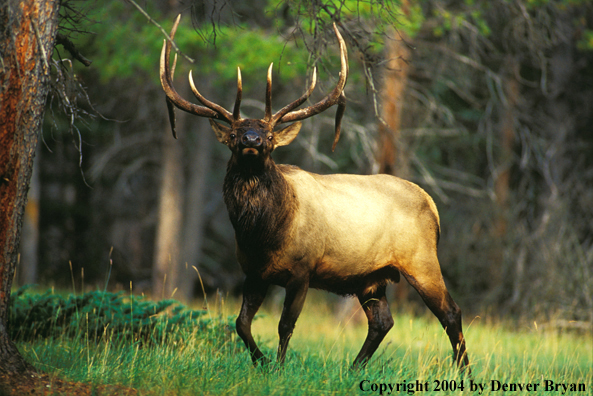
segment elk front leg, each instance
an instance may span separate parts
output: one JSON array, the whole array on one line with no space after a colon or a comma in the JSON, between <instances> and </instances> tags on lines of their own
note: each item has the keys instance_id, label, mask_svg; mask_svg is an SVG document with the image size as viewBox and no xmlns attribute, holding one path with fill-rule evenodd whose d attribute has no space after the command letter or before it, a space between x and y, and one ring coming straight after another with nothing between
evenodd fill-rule
<instances>
[{"instance_id":1,"label":"elk front leg","mask_svg":"<svg viewBox=\"0 0 593 396\"><path fill-rule=\"evenodd\" d=\"M358 298L368 319L368 335L359 353L352 364L353 369L365 366L376 350L388 332L394 324L385 295L385 285L377 289L374 293L358 294Z\"/></svg>"},{"instance_id":2,"label":"elk front leg","mask_svg":"<svg viewBox=\"0 0 593 396\"><path fill-rule=\"evenodd\" d=\"M267 364L270 360L264 356L254 341L251 330L252 321L256 313L260 307L266 295L268 288L267 284L258 279L251 278L248 276L244 283L242 307L239 315L236 321L236 330L248 349L254 365L261 364Z\"/></svg>"},{"instance_id":3,"label":"elk front leg","mask_svg":"<svg viewBox=\"0 0 593 396\"><path fill-rule=\"evenodd\" d=\"M286 295L283 310L278 328L279 336L279 344L277 357L277 361L280 365L284 363L286 353L289 341L293 333L294 327L303 307L308 289L309 283L300 279L292 279L286 286Z\"/></svg>"}]
</instances>

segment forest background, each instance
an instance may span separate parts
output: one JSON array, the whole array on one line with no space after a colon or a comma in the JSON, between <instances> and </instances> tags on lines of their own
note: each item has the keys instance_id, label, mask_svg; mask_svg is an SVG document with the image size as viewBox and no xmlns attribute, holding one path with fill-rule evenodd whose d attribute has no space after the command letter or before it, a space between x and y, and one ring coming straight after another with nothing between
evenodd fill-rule
<instances>
[{"instance_id":1,"label":"forest background","mask_svg":"<svg viewBox=\"0 0 593 396\"><path fill-rule=\"evenodd\" d=\"M319 86L313 101L333 87L338 71L337 46L330 30L331 21L339 20L349 50L350 74L345 93L348 100L341 140L332 154L333 109L306 121L295 143L274 153L275 162L293 164L317 173L391 173L421 185L435 199L441 217L440 262L449 291L465 312L482 312L551 321L563 327L593 322L593 25L593 5L586 0L360 1L281 1L277 0L180 2L138 2L168 32L177 13L184 14L175 42L195 63L179 57L174 85L185 98L191 97L186 75L191 68L198 88L208 98L230 109L236 90L236 67L241 66L244 88L243 116L262 117L266 67L274 61L274 105L276 109L301 95L314 64L319 68ZM157 69L164 35L129 2L114 0L99 2L65 1L60 30L93 65L86 67L70 59L70 53L58 46L54 53L52 87L35 161L17 271L17 285L34 283L81 290L97 288L122 289L185 301L210 293L239 294L243 276L234 256L234 236L222 198L222 184L229 150L217 143L207 121L178 111L178 140L173 139ZM391 292L398 302L418 299L402 282Z\"/></svg>"}]
</instances>

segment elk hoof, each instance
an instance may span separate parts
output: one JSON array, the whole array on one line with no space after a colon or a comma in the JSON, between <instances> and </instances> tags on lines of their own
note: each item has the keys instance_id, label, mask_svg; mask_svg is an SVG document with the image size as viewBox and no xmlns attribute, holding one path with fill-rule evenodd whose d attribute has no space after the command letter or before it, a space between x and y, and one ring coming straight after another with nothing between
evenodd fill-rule
<instances>
[{"instance_id":1,"label":"elk hoof","mask_svg":"<svg viewBox=\"0 0 593 396\"><path fill-rule=\"evenodd\" d=\"M270 366L272 360L264 356L263 356L254 361L254 366L266 367Z\"/></svg>"}]
</instances>

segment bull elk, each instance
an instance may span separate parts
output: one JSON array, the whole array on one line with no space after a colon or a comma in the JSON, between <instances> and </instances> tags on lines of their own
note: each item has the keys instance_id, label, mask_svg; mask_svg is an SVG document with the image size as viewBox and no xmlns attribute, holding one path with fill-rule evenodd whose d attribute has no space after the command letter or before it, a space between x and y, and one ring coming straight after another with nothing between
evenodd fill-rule
<instances>
[{"instance_id":1,"label":"bull elk","mask_svg":"<svg viewBox=\"0 0 593 396\"><path fill-rule=\"evenodd\" d=\"M273 114L271 101L272 67L268 68L264 118L260 119L245 119L241 117L242 80L239 68L237 95L232 113L202 96L196 88L190 71L189 80L192 91L203 106L192 104L177 93L172 83L172 71L169 63L171 44L165 40L160 59L160 79L167 98L172 129L176 137L173 105L184 111L209 119L218 141L226 145L232 152L224 181L223 195L235 233L237 258L246 276L244 285L242 306L236 322L236 330L248 349L254 364L269 362L255 343L251 330L252 320L262 303L270 285L278 285L287 289L279 326L278 364L284 363L288 344L309 288L321 289L342 295L356 295L368 319L368 335L352 367L365 366L393 324L385 293L387 283L400 281L400 273L414 287L445 329L452 345L455 360L460 368L466 369L468 364L460 310L447 291L437 257L437 245L440 231L439 218L435 204L429 195L417 185L390 175L317 175L289 165L277 165L270 156L275 148L288 145L295 139L301 127L300 121L337 105L334 147L339 137L341 120L345 105L344 89L348 72L347 52L345 43L334 23L341 56L341 71L335 88L318 103L296 110L309 98L316 84L316 70L312 75L310 86L302 96ZM171 32L173 39L179 22L178 17ZM294 122L281 129L275 129L279 124ZM227 126L212 120L223 121Z\"/></svg>"}]
</instances>

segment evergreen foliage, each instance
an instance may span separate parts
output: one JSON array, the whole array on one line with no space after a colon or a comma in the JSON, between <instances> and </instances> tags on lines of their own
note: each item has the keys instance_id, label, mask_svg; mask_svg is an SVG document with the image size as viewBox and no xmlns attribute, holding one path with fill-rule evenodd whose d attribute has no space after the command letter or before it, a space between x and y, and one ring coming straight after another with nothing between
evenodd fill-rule
<instances>
[{"instance_id":1,"label":"evergreen foliage","mask_svg":"<svg viewBox=\"0 0 593 396\"><path fill-rule=\"evenodd\" d=\"M98 341L104 338L114 340L130 340L134 343L147 344L161 343L165 340L181 341L187 334L196 331L199 337L214 339L227 338L234 330L234 317L212 319L208 317L206 310L192 310L172 299L157 301L146 300L143 296L126 295L122 292L115 293L102 291L93 291L78 295L71 294L65 297L50 290L42 294L27 292L30 286L20 287L12 296L9 319L9 329L11 338L16 341L28 342L36 339L65 337L75 339L81 336ZM213 334L218 337L208 337Z\"/></svg>"}]
</instances>

